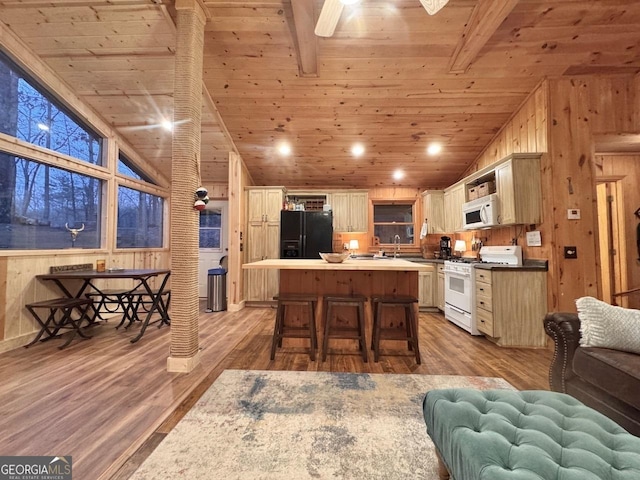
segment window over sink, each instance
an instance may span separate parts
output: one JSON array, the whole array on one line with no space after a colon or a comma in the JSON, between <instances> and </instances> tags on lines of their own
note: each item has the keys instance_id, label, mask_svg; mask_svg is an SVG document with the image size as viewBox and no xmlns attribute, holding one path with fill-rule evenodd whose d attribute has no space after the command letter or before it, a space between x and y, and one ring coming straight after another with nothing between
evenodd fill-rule
<instances>
[{"instance_id":1,"label":"window over sink","mask_svg":"<svg viewBox=\"0 0 640 480\"><path fill-rule=\"evenodd\" d=\"M415 227L414 223L415 215L414 211L415 201L373 201L373 226L374 234L382 245L393 245L397 235L399 238L398 243L402 245L414 245L416 242L416 237L414 233Z\"/></svg>"}]
</instances>

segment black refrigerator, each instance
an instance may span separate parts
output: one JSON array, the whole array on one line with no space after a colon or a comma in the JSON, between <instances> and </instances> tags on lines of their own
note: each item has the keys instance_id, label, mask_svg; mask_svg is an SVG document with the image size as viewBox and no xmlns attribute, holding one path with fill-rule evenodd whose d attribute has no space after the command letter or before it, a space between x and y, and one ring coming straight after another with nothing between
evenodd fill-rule
<instances>
[{"instance_id":1,"label":"black refrigerator","mask_svg":"<svg viewBox=\"0 0 640 480\"><path fill-rule=\"evenodd\" d=\"M320 259L319 253L333 252L333 238L332 211L305 211L281 210L280 237L281 245L280 258L287 259Z\"/></svg>"}]
</instances>

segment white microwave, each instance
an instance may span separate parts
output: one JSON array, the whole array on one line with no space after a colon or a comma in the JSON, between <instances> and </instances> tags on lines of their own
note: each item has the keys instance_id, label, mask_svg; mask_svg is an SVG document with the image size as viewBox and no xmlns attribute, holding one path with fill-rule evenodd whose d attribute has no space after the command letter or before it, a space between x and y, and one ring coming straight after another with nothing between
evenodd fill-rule
<instances>
[{"instance_id":1,"label":"white microwave","mask_svg":"<svg viewBox=\"0 0 640 480\"><path fill-rule=\"evenodd\" d=\"M491 227L499 225L499 202L497 194L491 194L463 204L463 226L465 230L478 229Z\"/></svg>"}]
</instances>

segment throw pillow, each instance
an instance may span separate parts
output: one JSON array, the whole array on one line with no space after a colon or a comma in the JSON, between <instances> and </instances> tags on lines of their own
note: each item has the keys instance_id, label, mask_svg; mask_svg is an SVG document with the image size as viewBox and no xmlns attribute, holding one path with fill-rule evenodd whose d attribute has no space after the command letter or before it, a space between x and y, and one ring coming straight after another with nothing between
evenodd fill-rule
<instances>
[{"instance_id":1,"label":"throw pillow","mask_svg":"<svg viewBox=\"0 0 640 480\"><path fill-rule=\"evenodd\" d=\"M600 347L636 353L640 354L640 310L627 309L617 306L613 306L592 297L582 297L576 301L578 313L581 324L580 329L582 334L579 345L587 347Z\"/></svg>"}]
</instances>

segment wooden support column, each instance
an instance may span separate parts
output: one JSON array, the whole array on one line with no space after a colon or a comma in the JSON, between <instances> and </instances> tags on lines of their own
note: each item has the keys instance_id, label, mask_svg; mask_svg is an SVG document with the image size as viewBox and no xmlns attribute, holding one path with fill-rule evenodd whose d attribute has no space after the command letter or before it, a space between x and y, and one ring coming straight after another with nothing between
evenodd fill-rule
<instances>
[{"instance_id":1,"label":"wooden support column","mask_svg":"<svg viewBox=\"0 0 640 480\"><path fill-rule=\"evenodd\" d=\"M205 12L197 0L176 0L175 6L177 11L174 99L174 123L172 155L171 204L171 268L172 272L171 337L170 356L167 361L167 370L171 372L190 372L199 362L198 322L199 318L198 271L199 239L198 235L199 213L193 208L195 191L200 183L201 122L202 98L202 79Z\"/></svg>"}]
</instances>

